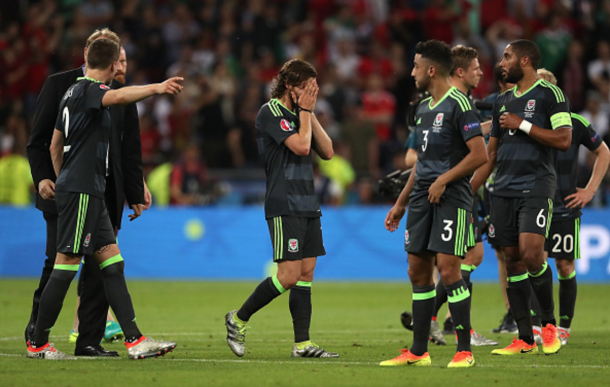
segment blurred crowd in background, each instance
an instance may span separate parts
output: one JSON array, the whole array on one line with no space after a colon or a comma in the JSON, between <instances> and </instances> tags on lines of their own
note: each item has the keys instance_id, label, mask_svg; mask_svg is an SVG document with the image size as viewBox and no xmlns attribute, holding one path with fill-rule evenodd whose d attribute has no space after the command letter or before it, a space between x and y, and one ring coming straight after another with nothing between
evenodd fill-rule
<instances>
[{"instance_id":1,"label":"blurred crowd in background","mask_svg":"<svg viewBox=\"0 0 610 387\"><path fill-rule=\"evenodd\" d=\"M256 146L254 122L260 106L269 100L270 83L283 63L292 58L306 59L316 67L320 89L315 114L334 142L335 158L315 165L316 189L323 205L383 203L393 200L378 196L377 180L396 169L404 169L404 143L408 136L407 109L417 94L410 74L416 42L436 38L452 45L461 44L476 48L484 75L471 97L481 100L498 89L492 72L507 43L520 37L537 41L543 55L542 66L555 73L575 112L583 115L606 141L610 140L610 0L147 0L17 0L0 2L0 125L0 203L29 205L34 195L25 151L37 97L48 75L82 66L85 40L97 28L108 27L119 34L128 57L127 85L136 85L162 81L171 76L184 76L184 92L176 97L155 97L138 104L142 140L144 171L156 204L196 205L261 203L264 196L264 174ZM586 182L593 164L583 151L579 178ZM605 206L609 187L605 182L591 205Z\"/></svg>"}]
</instances>

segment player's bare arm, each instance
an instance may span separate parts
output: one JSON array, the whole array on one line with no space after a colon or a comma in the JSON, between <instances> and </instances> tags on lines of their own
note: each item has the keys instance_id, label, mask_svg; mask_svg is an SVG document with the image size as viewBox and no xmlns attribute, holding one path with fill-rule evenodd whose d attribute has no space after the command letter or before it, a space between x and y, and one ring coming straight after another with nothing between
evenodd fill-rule
<instances>
[{"instance_id":1,"label":"player's bare arm","mask_svg":"<svg viewBox=\"0 0 610 387\"><path fill-rule=\"evenodd\" d=\"M53 166L56 176L58 176L60 171L63 164L64 144L63 132L59 130L55 129L53 135L50 147L50 152Z\"/></svg>"},{"instance_id":2,"label":"player's bare arm","mask_svg":"<svg viewBox=\"0 0 610 387\"><path fill-rule=\"evenodd\" d=\"M300 156L305 156L310 154L312 143L312 113L314 109L317 98L318 90L317 84L315 82L309 81L304 88L296 87L291 92L292 99L297 105L306 110L300 110L299 115L300 125L299 132L287 138L284 143L291 151Z\"/></svg>"},{"instance_id":3,"label":"player's bare arm","mask_svg":"<svg viewBox=\"0 0 610 387\"><path fill-rule=\"evenodd\" d=\"M481 132L483 136L487 136L491 131L491 120L487 120L489 121L483 122L480 124L481 128Z\"/></svg>"},{"instance_id":4,"label":"player's bare arm","mask_svg":"<svg viewBox=\"0 0 610 387\"><path fill-rule=\"evenodd\" d=\"M468 140L466 143L470 151L460 162L448 171L437 178L434 183L432 183L428 190L429 194L428 199L431 203L439 203L447 184L462 178L472 173L488 161L488 157L485 148L485 144L482 136L477 136Z\"/></svg>"},{"instance_id":5,"label":"player's bare arm","mask_svg":"<svg viewBox=\"0 0 610 387\"><path fill-rule=\"evenodd\" d=\"M572 135L572 130L571 126L565 126L552 130L544 129L530 123L531 127L528 135L543 145L565 151L570 147ZM524 120L518 116L514 114L506 112L500 116L499 121L501 128L509 130L519 130Z\"/></svg>"},{"instance_id":6,"label":"player's bare arm","mask_svg":"<svg viewBox=\"0 0 610 387\"><path fill-rule=\"evenodd\" d=\"M397 230L399 226L400 221L404 215L406 211L406 207L409 201L409 196L411 193L413 188L416 169L416 165L414 165L406 185L401 192L395 204L386 216L384 224L387 231L393 232Z\"/></svg>"},{"instance_id":7,"label":"player's bare arm","mask_svg":"<svg viewBox=\"0 0 610 387\"><path fill-rule=\"evenodd\" d=\"M320 124L315 115L316 114L311 114L312 132L312 140L313 138L312 146L315 152L324 160L330 160L334 154L333 146L332 141L328 135Z\"/></svg>"},{"instance_id":8,"label":"player's bare arm","mask_svg":"<svg viewBox=\"0 0 610 387\"><path fill-rule=\"evenodd\" d=\"M125 87L115 90L110 90L106 92L102 100L102 105L105 107L117 105L123 105L137 102L157 94L177 95L183 90L183 86L178 83L184 80L180 77L173 77L161 83L141 86L133 86Z\"/></svg>"},{"instance_id":9,"label":"player's bare arm","mask_svg":"<svg viewBox=\"0 0 610 387\"><path fill-rule=\"evenodd\" d=\"M592 174L586 187L584 188L577 188L577 192L568 196L564 199L566 203L566 207L571 209L576 208L582 208L591 201L607 171L610 163L610 151L607 145L602 142L600 146L592 152L597 156L593 169Z\"/></svg>"},{"instance_id":10,"label":"player's bare arm","mask_svg":"<svg viewBox=\"0 0 610 387\"><path fill-rule=\"evenodd\" d=\"M498 139L494 137L491 137L487 146L487 162L477 169L471 179L471 185L473 194L475 194L488 178L491 174L495 168L497 163Z\"/></svg>"}]
</instances>

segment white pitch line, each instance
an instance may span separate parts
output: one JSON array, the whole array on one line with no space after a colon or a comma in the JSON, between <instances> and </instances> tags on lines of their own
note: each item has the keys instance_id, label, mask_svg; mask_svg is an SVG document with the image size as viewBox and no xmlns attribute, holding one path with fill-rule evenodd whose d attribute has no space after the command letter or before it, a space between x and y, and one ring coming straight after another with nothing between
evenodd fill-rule
<instances>
[{"instance_id":1,"label":"white pitch line","mask_svg":"<svg viewBox=\"0 0 610 387\"><path fill-rule=\"evenodd\" d=\"M250 363L259 364L285 364L300 365L304 364L311 365L356 365L377 366L379 362L368 362L325 360L312 361L308 360L296 360L292 361L272 360L254 360L238 359L234 360L228 359L171 359L167 358L159 361L180 362L193 362L216 363L234 363L238 364L242 363L246 364ZM476 368L525 368L529 369L542 368L573 368L606 369L610 366L598 365L512 365L485 365L477 364ZM15 354L6 354L0 353L0 356L11 357L25 357L25 355ZM103 359L92 357L82 357L79 359L88 360L101 360ZM432 365L432 367L442 367L442 365ZM108 360L106 357L102 360Z\"/></svg>"}]
</instances>

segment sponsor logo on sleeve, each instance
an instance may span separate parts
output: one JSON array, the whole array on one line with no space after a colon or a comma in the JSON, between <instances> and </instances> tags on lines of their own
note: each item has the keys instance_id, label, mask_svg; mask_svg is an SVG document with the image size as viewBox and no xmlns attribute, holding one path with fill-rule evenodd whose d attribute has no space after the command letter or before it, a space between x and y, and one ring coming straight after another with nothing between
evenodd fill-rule
<instances>
[{"instance_id":1,"label":"sponsor logo on sleeve","mask_svg":"<svg viewBox=\"0 0 610 387\"><path fill-rule=\"evenodd\" d=\"M110 86L109 88L108 86L104 84L100 84L100 88L104 90L110 90Z\"/></svg>"},{"instance_id":2,"label":"sponsor logo on sleeve","mask_svg":"<svg viewBox=\"0 0 610 387\"><path fill-rule=\"evenodd\" d=\"M472 129L478 128L480 127L480 123L478 122L474 122L464 125L464 131L468 131Z\"/></svg>"},{"instance_id":3,"label":"sponsor logo on sleeve","mask_svg":"<svg viewBox=\"0 0 610 387\"><path fill-rule=\"evenodd\" d=\"M291 131L293 130L292 126L286 119L282 119L280 123L280 126L283 131Z\"/></svg>"}]
</instances>

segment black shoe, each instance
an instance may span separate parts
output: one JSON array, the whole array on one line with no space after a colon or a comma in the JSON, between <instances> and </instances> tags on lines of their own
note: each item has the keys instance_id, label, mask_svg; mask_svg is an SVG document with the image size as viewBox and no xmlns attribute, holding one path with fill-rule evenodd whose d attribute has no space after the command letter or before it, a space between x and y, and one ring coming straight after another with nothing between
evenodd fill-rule
<instances>
[{"instance_id":1,"label":"black shoe","mask_svg":"<svg viewBox=\"0 0 610 387\"><path fill-rule=\"evenodd\" d=\"M444 321L443 328L443 329L441 333L444 335L451 335L455 333L454 324L452 318L453 317L449 317Z\"/></svg>"},{"instance_id":2,"label":"black shoe","mask_svg":"<svg viewBox=\"0 0 610 387\"><path fill-rule=\"evenodd\" d=\"M511 333L513 334L518 333L518 327L512 315L512 313L507 313L502 320L502 321L499 327L497 328L492 329L492 333Z\"/></svg>"},{"instance_id":3,"label":"black shoe","mask_svg":"<svg viewBox=\"0 0 610 387\"><path fill-rule=\"evenodd\" d=\"M28 346L30 342L34 341L33 340L34 333L35 329L35 325L31 323L29 323L26 328L24 336L25 336L26 346Z\"/></svg>"},{"instance_id":4,"label":"black shoe","mask_svg":"<svg viewBox=\"0 0 610 387\"><path fill-rule=\"evenodd\" d=\"M412 331L413 329L413 317L411 313L407 311L406 311L402 313L400 318L401 320L402 325L407 329Z\"/></svg>"},{"instance_id":5,"label":"black shoe","mask_svg":"<svg viewBox=\"0 0 610 387\"><path fill-rule=\"evenodd\" d=\"M100 357L119 357L119 353L115 351L107 351L100 345L97 346L88 346L80 348L76 348L74 354L76 356Z\"/></svg>"}]
</instances>

